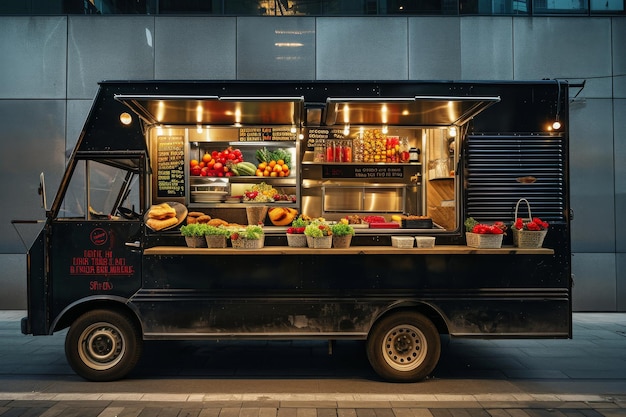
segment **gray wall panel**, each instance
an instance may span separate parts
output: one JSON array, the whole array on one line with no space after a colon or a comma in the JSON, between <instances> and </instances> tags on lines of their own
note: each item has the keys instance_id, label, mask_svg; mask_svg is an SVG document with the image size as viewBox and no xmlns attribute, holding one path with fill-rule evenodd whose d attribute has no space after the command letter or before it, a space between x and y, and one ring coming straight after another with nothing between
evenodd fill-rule
<instances>
[{"instance_id":1,"label":"gray wall panel","mask_svg":"<svg viewBox=\"0 0 626 417\"><path fill-rule=\"evenodd\" d=\"M52 99L65 98L66 90L66 71L67 17L0 17L0 50L2 54L0 61L0 98L48 98Z\"/></svg>"},{"instance_id":2,"label":"gray wall panel","mask_svg":"<svg viewBox=\"0 0 626 417\"><path fill-rule=\"evenodd\" d=\"M76 144L87 118L89 112L93 103L92 100L67 100L67 122L65 146L66 152L66 161Z\"/></svg>"},{"instance_id":3,"label":"gray wall panel","mask_svg":"<svg viewBox=\"0 0 626 417\"><path fill-rule=\"evenodd\" d=\"M615 227L616 239L616 248L617 252L626 252L626 215L626 153L626 99L614 100L614 150L615 172L615 201L616 223ZM626 270L622 270L624 274L621 278L626 282Z\"/></svg>"},{"instance_id":4,"label":"gray wall panel","mask_svg":"<svg viewBox=\"0 0 626 417\"><path fill-rule=\"evenodd\" d=\"M0 153L0 195L12 197L0 199L0 212L4 221L0 222L0 253L25 253L25 249L17 234L9 221L15 219L37 220L45 218L38 193L39 177L40 172L45 172L48 192L57 189L65 164L64 158L65 142L65 100L0 100L0 113L3 119L0 148L12 151ZM51 202L52 194L47 201Z\"/></svg>"},{"instance_id":5,"label":"gray wall panel","mask_svg":"<svg viewBox=\"0 0 626 417\"><path fill-rule=\"evenodd\" d=\"M238 17L237 22L237 79L288 80L315 79L315 18L309 17Z\"/></svg>"},{"instance_id":6,"label":"gray wall panel","mask_svg":"<svg viewBox=\"0 0 626 417\"><path fill-rule=\"evenodd\" d=\"M493 80L513 80L513 64L512 17L472 17L461 19L461 51L462 79Z\"/></svg>"},{"instance_id":7,"label":"gray wall panel","mask_svg":"<svg viewBox=\"0 0 626 417\"><path fill-rule=\"evenodd\" d=\"M626 253L616 253L616 275L617 279L616 281L617 285L616 292L617 301L616 310L622 312L626 311Z\"/></svg>"},{"instance_id":8,"label":"gray wall panel","mask_svg":"<svg viewBox=\"0 0 626 417\"><path fill-rule=\"evenodd\" d=\"M108 16L70 16L68 27L68 99L92 99L97 91L97 82L102 80L127 79L154 79L154 17Z\"/></svg>"},{"instance_id":9,"label":"gray wall panel","mask_svg":"<svg viewBox=\"0 0 626 417\"><path fill-rule=\"evenodd\" d=\"M19 254L0 254L0 265L3 265L0 269L0 285L3 289L0 293L0 308L4 310L25 310L27 307L26 283L27 279L26 272L26 256L23 252Z\"/></svg>"},{"instance_id":10,"label":"gray wall panel","mask_svg":"<svg viewBox=\"0 0 626 417\"><path fill-rule=\"evenodd\" d=\"M615 77L613 80L613 96L616 98L626 98L626 17L614 17L612 20L612 40L613 74Z\"/></svg>"},{"instance_id":11,"label":"gray wall panel","mask_svg":"<svg viewBox=\"0 0 626 417\"><path fill-rule=\"evenodd\" d=\"M572 258L572 267L574 271L574 286L572 291L573 307L574 311L614 311L616 307L616 285L615 278L616 272L615 253L576 253Z\"/></svg>"},{"instance_id":12,"label":"gray wall panel","mask_svg":"<svg viewBox=\"0 0 626 417\"><path fill-rule=\"evenodd\" d=\"M236 17L155 17L155 79L236 79Z\"/></svg>"},{"instance_id":13,"label":"gray wall panel","mask_svg":"<svg viewBox=\"0 0 626 417\"><path fill-rule=\"evenodd\" d=\"M383 17L361 17L327 18L317 18L316 41L316 78L323 80L360 80L369 79L392 80L403 80L408 79L408 22L406 18Z\"/></svg>"},{"instance_id":14,"label":"gray wall panel","mask_svg":"<svg viewBox=\"0 0 626 417\"><path fill-rule=\"evenodd\" d=\"M408 48L409 58L409 79L415 80L448 79L456 80L461 78L461 52L460 17L444 17L437 19L422 17L408 19L409 29L409 43Z\"/></svg>"},{"instance_id":15,"label":"gray wall panel","mask_svg":"<svg viewBox=\"0 0 626 417\"><path fill-rule=\"evenodd\" d=\"M542 19L514 19L514 27L515 79L524 79L561 78L571 80L578 79L589 79L581 97L610 97L611 87L610 73L611 69L611 31L609 18L567 17L554 17Z\"/></svg>"},{"instance_id":16,"label":"gray wall panel","mask_svg":"<svg viewBox=\"0 0 626 417\"><path fill-rule=\"evenodd\" d=\"M580 109L572 109L570 113L570 150L571 205L574 211L574 219L572 223L572 252L615 252L615 234L612 232L615 228L614 183L612 113L612 105L611 100L592 99L587 101ZM598 219L602 219L602 229L598 228Z\"/></svg>"}]
</instances>

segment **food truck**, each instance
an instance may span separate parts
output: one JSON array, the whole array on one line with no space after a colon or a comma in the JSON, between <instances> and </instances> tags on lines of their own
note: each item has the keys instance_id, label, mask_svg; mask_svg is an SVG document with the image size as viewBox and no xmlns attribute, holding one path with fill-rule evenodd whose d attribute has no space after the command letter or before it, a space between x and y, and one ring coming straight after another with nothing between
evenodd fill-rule
<instances>
[{"instance_id":1,"label":"food truck","mask_svg":"<svg viewBox=\"0 0 626 417\"><path fill-rule=\"evenodd\" d=\"M261 339L364 340L370 365L384 381L416 382L433 373L441 354L441 336L485 338L568 338L572 335L569 180L568 170L568 83L552 80L520 82L315 81L289 82L216 81L102 81L52 204L43 201L46 218L28 253L28 313L21 324L23 334L50 335L68 327L65 354L75 373L91 381L109 381L125 377L139 361L144 341ZM321 225L352 224L354 231L349 247L291 247L286 233L297 218ZM203 221L231 231L223 248L188 246L182 230ZM543 242L528 247L515 240L514 220L537 217L547 229ZM496 246L477 244L467 221L489 226L501 221L508 228ZM239 248L250 223L262 229L262 244ZM436 243L427 248L418 243L424 236Z\"/></svg>"}]
</instances>

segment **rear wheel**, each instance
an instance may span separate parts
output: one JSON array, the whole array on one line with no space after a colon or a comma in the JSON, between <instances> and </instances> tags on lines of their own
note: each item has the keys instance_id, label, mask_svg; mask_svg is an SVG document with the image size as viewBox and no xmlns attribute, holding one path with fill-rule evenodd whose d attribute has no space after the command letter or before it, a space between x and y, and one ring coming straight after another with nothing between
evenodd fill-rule
<instances>
[{"instance_id":1,"label":"rear wheel","mask_svg":"<svg viewBox=\"0 0 626 417\"><path fill-rule=\"evenodd\" d=\"M93 310L79 317L71 326L66 336L65 349L67 360L74 371L83 378L94 381L113 381L124 377L133 369L141 356L142 348L142 340L138 329L134 322L124 315L116 312L105 310Z\"/></svg>"},{"instance_id":2,"label":"rear wheel","mask_svg":"<svg viewBox=\"0 0 626 417\"><path fill-rule=\"evenodd\" d=\"M387 380L397 382L414 382L424 379L434 370L440 357L441 345L439 334L433 323L421 314L411 311L395 312L381 319L372 327L367 342L367 354L371 365L377 374Z\"/></svg>"}]
</instances>

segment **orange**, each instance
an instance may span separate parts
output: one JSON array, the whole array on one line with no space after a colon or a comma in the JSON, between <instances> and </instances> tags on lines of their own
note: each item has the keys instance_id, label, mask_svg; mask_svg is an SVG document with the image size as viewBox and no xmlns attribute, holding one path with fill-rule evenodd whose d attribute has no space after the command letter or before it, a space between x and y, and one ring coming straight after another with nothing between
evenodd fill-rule
<instances>
[{"instance_id":1,"label":"orange","mask_svg":"<svg viewBox=\"0 0 626 417\"><path fill-rule=\"evenodd\" d=\"M276 161L272 160L271 160L269 164L269 165L272 169L276 164Z\"/></svg>"},{"instance_id":2,"label":"orange","mask_svg":"<svg viewBox=\"0 0 626 417\"><path fill-rule=\"evenodd\" d=\"M192 168L199 165L199 161L195 159L193 159L190 161L190 165Z\"/></svg>"},{"instance_id":3,"label":"orange","mask_svg":"<svg viewBox=\"0 0 626 417\"><path fill-rule=\"evenodd\" d=\"M274 166L272 171L275 172L282 172L282 167L278 164Z\"/></svg>"},{"instance_id":4,"label":"orange","mask_svg":"<svg viewBox=\"0 0 626 417\"><path fill-rule=\"evenodd\" d=\"M276 162L278 165L284 165L284 160L281 159Z\"/></svg>"},{"instance_id":5,"label":"orange","mask_svg":"<svg viewBox=\"0 0 626 417\"><path fill-rule=\"evenodd\" d=\"M266 166L267 168L267 163L265 162L261 162L258 166L259 169L261 170L265 170Z\"/></svg>"},{"instance_id":6,"label":"orange","mask_svg":"<svg viewBox=\"0 0 626 417\"><path fill-rule=\"evenodd\" d=\"M263 175L263 171L261 169L257 169L256 172L256 176L258 177L262 177Z\"/></svg>"},{"instance_id":7,"label":"orange","mask_svg":"<svg viewBox=\"0 0 626 417\"><path fill-rule=\"evenodd\" d=\"M205 153L202 158L202 161L206 163L208 163L212 158L211 154L207 153Z\"/></svg>"},{"instance_id":8,"label":"orange","mask_svg":"<svg viewBox=\"0 0 626 417\"><path fill-rule=\"evenodd\" d=\"M278 176L277 172L274 171L270 173L270 177L276 177Z\"/></svg>"},{"instance_id":9,"label":"orange","mask_svg":"<svg viewBox=\"0 0 626 417\"><path fill-rule=\"evenodd\" d=\"M284 172L288 172L289 171L289 167L287 165L283 165L282 167L282 171Z\"/></svg>"},{"instance_id":10,"label":"orange","mask_svg":"<svg viewBox=\"0 0 626 417\"><path fill-rule=\"evenodd\" d=\"M278 173L279 178L280 177L284 177L285 175L285 174L281 169Z\"/></svg>"}]
</instances>

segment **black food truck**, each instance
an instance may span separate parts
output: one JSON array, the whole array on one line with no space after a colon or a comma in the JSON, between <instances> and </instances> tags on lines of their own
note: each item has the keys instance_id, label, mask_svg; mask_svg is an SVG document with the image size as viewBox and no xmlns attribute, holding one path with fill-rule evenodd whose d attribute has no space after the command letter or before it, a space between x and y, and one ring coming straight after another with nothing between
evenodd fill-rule
<instances>
[{"instance_id":1,"label":"black food truck","mask_svg":"<svg viewBox=\"0 0 626 417\"><path fill-rule=\"evenodd\" d=\"M370 82L102 81L50 208L44 203L46 218L28 253L28 315L20 323L23 334L46 335L68 328L65 346L67 359L77 374L91 381L109 381L125 377L139 360L145 340L310 339L363 339L373 371L387 381L419 381L434 371L441 353L441 336L487 338L568 338L572 336L571 314L570 214L568 180L568 83L552 80L529 82ZM291 246L287 235L302 232L292 220L313 223L320 230L340 224L351 224L354 234L348 248L312 244ZM189 246L182 232L201 223L228 230L227 244L216 247ZM524 246L513 221L537 217L547 230L539 244ZM498 221L507 226L506 234L488 233Z\"/></svg>"}]
</instances>

